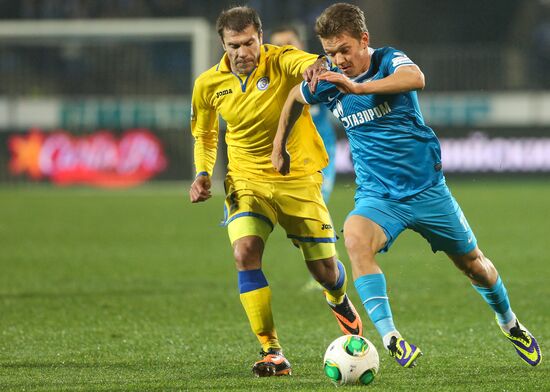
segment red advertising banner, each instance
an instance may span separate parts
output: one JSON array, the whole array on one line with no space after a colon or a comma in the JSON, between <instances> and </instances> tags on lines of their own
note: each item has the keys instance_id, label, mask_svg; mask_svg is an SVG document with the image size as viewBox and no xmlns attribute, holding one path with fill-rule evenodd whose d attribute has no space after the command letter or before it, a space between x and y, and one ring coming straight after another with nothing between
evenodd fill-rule
<instances>
[{"instance_id":1,"label":"red advertising banner","mask_svg":"<svg viewBox=\"0 0 550 392\"><path fill-rule=\"evenodd\" d=\"M163 171L167 165L167 159L161 142L154 134L145 129L130 129L119 135L113 132L105 130L85 135L75 135L62 130L51 132L43 132L38 129L31 129L28 133L10 135L7 142L10 153L9 170L12 175L25 175L34 180L48 179L59 185L82 184L104 187L127 187L136 185L152 178Z\"/></svg>"}]
</instances>

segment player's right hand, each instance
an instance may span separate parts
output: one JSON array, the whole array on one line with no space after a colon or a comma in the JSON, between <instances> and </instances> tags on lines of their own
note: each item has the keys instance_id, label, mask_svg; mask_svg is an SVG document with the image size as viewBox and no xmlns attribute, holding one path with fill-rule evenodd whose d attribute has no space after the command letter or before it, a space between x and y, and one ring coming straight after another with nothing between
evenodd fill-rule
<instances>
[{"instance_id":1,"label":"player's right hand","mask_svg":"<svg viewBox=\"0 0 550 392\"><path fill-rule=\"evenodd\" d=\"M280 174L285 175L289 174L290 170L290 155L286 149L282 149L274 148L271 156L271 160L274 167Z\"/></svg>"},{"instance_id":2,"label":"player's right hand","mask_svg":"<svg viewBox=\"0 0 550 392\"><path fill-rule=\"evenodd\" d=\"M210 192L211 185L211 181L209 175L199 175L194 181L191 186L189 191L190 201L193 203L201 202L205 201L211 197L211 190Z\"/></svg>"},{"instance_id":3,"label":"player's right hand","mask_svg":"<svg viewBox=\"0 0 550 392\"><path fill-rule=\"evenodd\" d=\"M308 84L311 93L314 94L318 83L318 77L325 72L327 72L327 60L323 57L321 57L316 60L316 62L311 65L304 71L302 75L304 79Z\"/></svg>"},{"instance_id":4,"label":"player's right hand","mask_svg":"<svg viewBox=\"0 0 550 392\"><path fill-rule=\"evenodd\" d=\"M353 81L348 77L346 75L330 71L328 71L318 76L318 80L328 81L336 86L339 91L348 94L360 94L361 92L359 89L359 84Z\"/></svg>"}]
</instances>

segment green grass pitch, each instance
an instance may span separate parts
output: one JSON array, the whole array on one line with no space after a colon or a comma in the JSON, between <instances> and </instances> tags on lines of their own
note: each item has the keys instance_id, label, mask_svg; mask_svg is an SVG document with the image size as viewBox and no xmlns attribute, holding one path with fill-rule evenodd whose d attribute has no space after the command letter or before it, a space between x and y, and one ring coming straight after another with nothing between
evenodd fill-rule
<instances>
[{"instance_id":1,"label":"green grass pitch","mask_svg":"<svg viewBox=\"0 0 550 392\"><path fill-rule=\"evenodd\" d=\"M236 276L225 229L218 226L223 214L221 194L201 206L188 203L187 184L175 186L147 186L132 190L110 191L40 187L0 188L0 391L261 391L280 390L331 391L335 389L322 372L322 357L329 342L341 335L320 291L303 289L310 279L297 251L277 227L268 243L263 264L273 292L273 306L278 333L294 371L293 377L255 379L249 369L258 356L259 347L247 324L238 296ZM350 390L399 391L550 391L549 359L534 370L522 362L496 326L492 312L443 254L432 254L427 243L415 233L406 233L399 238L390 252L378 258L387 277L396 325L409 340L419 345L425 354L415 369L401 369L381 348L380 341L362 307L366 336L375 343L381 356L381 367L375 382L367 387L345 387ZM514 311L538 338L546 355L550 338L550 181L546 180L472 180L450 181L451 189L463 208L485 254L493 260L506 283ZM353 186L340 182L329 205L336 227L340 227L353 202ZM343 262L349 267L342 240L337 245ZM354 287L350 285L351 298L359 305Z\"/></svg>"}]
</instances>

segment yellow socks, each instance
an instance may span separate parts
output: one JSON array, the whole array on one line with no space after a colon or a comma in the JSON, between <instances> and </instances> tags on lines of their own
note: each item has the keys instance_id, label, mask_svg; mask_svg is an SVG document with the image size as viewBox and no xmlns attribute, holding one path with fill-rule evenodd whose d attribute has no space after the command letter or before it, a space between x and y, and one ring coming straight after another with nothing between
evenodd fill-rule
<instances>
[{"instance_id":1,"label":"yellow socks","mask_svg":"<svg viewBox=\"0 0 550 392\"><path fill-rule=\"evenodd\" d=\"M261 269L256 270L239 271L239 279L240 299L248 318L252 330L257 337L264 351L268 351L269 348L281 349L274 326L271 305L271 291Z\"/></svg>"}]
</instances>

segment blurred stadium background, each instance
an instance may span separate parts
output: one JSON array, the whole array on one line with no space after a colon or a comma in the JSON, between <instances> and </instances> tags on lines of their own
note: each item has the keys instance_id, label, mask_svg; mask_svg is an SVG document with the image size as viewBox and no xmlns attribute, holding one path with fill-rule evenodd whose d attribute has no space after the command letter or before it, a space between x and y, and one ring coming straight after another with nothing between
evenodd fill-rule
<instances>
[{"instance_id":1,"label":"blurred stadium background","mask_svg":"<svg viewBox=\"0 0 550 392\"><path fill-rule=\"evenodd\" d=\"M302 290L309 279L298 254L278 228L272 235L265 254L265 269L274 293L273 302L279 334L296 371L292 379L253 380L248 370L258 350L237 297L235 273L225 229L216 227L223 214L221 185L210 202L192 206L186 193L193 174L189 111L194 77L218 61L223 51L213 26L218 12L236 2L204 0L0 0L0 390L102 391L235 390L334 390L321 373L323 350L339 333L319 293ZM544 347L550 333L548 235L550 184L550 0L367 0L353 2L365 9L373 47L390 45L403 50L425 71L427 87L419 96L426 121L441 136L445 173L484 250L495 262L506 281L514 308ZM397 321L426 354L421 365L405 378L388 356L381 355L381 373L372 390L503 391L550 391L550 379L546 364L528 373L496 328L488 308L443 255L433 255L421 237L406 232L387 255L379 256L387 274ZM259 9L266 33L283 23L299 27L311 51L321 51L311 29L316 16L331 2L320 0L240 1ZM353 205L353 179L345 136L340 129L337 162L340 177L328 207L338 228ZM224 176L223 142L216 177ZM342 241L337 242L340 256L348 264ZM367 333L378 344L371 328Z\"/></svg>"},{"instance_id":2,"label":"blurred stadium background","mask_svg":"<svg viewBox=\"0 0 550 392\"><path fill-rule=\"evenodd\" d=\"M133 185L144 180L188 180L193 177L189 125L189 105L194 77L218 61L222 50L213 26L219 10L233 3L220 1L132 0L95 1L61 0L0 1L0 184L48 182L118 186ZM499 2L467 0L461 2L380 0L357 1L366 11L373 46L391 45L406 51L422 68L427 77L427 87L421 94L421 104L427 122L442 138L444 166L448 175L455 173L550 173L550 0L503 0ZM270 29L284 23L298 26L312 52L322 50L311 30L315 18L330 1L251 1L247 3L259 10L263 20L267 39ZM346 143L341 132L337 163L339 172L351 172ZM217 174L223 173L223 148L220 168Z\"/></svg>"}]
</instances>

